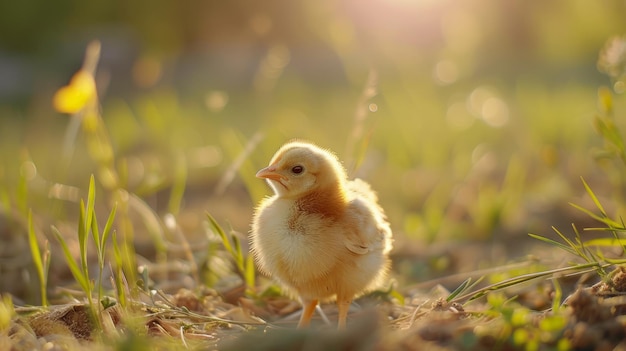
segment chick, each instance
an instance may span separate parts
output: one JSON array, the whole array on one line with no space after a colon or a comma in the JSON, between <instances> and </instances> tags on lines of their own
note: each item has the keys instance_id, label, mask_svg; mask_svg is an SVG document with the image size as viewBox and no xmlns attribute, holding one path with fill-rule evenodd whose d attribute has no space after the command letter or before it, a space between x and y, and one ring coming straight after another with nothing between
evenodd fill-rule
<instances>
[{"instance_id":1,"label":"chick","mask_svg":"<svg viewBox=\"0 0 626 351\"><path fill-rule=\"evenodd\" d=\"M375 194L367 183L359 179L349 180L343 167L335 155L329 151L307 142L293 141L284 145L275 153L268 166L258 171L257 177L266 179L275 194L260 202L253 219L251 238L252 251L260 271L279 281L288 291L299 296L304 308L298 327L307 327L318 302L336 299L338 307L338 328L345 328L349 305L356 296L381 285L391 264L388 255L392 245L392 235L389 224Z\"/></svg>"}]
</instances>

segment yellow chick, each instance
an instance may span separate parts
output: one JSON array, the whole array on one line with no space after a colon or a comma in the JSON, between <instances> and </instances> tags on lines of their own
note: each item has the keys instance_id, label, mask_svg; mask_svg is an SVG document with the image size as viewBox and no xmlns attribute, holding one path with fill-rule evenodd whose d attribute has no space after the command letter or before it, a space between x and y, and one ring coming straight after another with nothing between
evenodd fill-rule
<instances>
[{"instance_id":1,"label":"yellow chick","mask_svg":"<svg viewBox=\"0 0 626 351\"><path fill-rule=\"evenodd\" d=\"M392 246L392 235L389 224L375 194L367 183L359 179L348 180L345 169L333 153L308 142L293 141L284 145L275 153L268 166L258 171L257 177L266 179L275 194L260 202L253 219L251 241L252 250L260 271L276 279L291 292L299 296L304 308L298 327L307 327L318 302L336 299L338 307L338 328L345 328L349 306L356 296L380 286L385 277L390 265L388 254Z\"/></svg>"}]
</instances>

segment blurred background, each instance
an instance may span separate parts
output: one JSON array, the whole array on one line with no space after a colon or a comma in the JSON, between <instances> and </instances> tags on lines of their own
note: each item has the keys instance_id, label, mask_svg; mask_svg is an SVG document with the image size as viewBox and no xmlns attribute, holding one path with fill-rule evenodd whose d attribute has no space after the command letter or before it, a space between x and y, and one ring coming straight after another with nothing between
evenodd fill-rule
<instances>
[{"instance_id":1,"label":"blurred background","mask_svg":"<svg viewBox=\"0 0 626 351\"><path fill-rule=\"evenodd\" d=\"M550 235L552 225L566 229L582 217L568 202L591 206L580 178L584 177L612 214L621 213L624 195L623 164L602 156L603 141L593 129L593 116L599 113L598 88L611 89L617 125L624 125L624 87L598 68L598 59L612 37L626 34L626 2L573 0L527 1L470 0L373 0L269 1L150 0L39 1L29 0L0 3L0 185L5 213L13 213L31 207L44 236L50 222L71 221L92 172L101 184L106 176L85 147L85 135L72 132L72 118L54 111L52 97L82 65L87 45L97 39L102 47L96 75L101 115L114 155L113 169L124 175L121 187L140 198L159 220L173 214L186 237L202 237L206 210L245 237L255 203L270 190L254 174L283 142L293 138L305 138L336 151L352 175L366 179L377 190L396 235L396 273L407 283L434 274L442 274L515 259L537 251L526 247L528 232ZM612 53L623 59L626 49L618 46ZM185 187L178 202L171 200L181 186ZM146 229L135 228L138 239Z\"/></svg>"}]
</instances>

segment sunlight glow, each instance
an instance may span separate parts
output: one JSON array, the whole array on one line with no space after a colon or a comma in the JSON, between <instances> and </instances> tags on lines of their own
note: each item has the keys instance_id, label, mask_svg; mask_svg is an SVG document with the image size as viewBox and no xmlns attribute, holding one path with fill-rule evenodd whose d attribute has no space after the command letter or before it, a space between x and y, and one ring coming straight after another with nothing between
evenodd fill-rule
<instances>
[{"instance_id":1,"label":"sunlight glow","mask_svg":"<svg viewBox=\"0 0 626 351\"><path fill-rule=\"evenodd\" d=\"M457 80L459 75L459 71L456 63L451 60L441 60L435 65L434 72L434 78L439 84L446 85L453 83Z\"/></svg>"},{"instance_id":2,"label":"sunlight glow","mask_svg":"<svg viewBox=\"0 0 626 351\"><path fill-rule=\"evenodd\" d=\"M50 188L48 194L49 198L62 200L74 202L78 202L80 199L80 189L77 187L58 183L54 183Z\"/></svg>"},{"instance_id":3,"label":"sunlight glow","mask_svg":"<svg viewBox=\"0 0 626 351\"><path fill-rule=\"evenodd\" d=\"M222 111L226 105L228 101L228 95L225 91L213 90L206 94L205 99L205 104L210 111L216 113Z\"/></svg>"},{"instance_id":4,"label":"sunlight glow","mask_svg":"<svg viewBox=\"0 0 626 351\"><path fill-rule=\"evenodd\" d=\"M257 90L262 91L270 91L275 85L278 79L282 74L285 68L291 59L291 53L288 47L283 45L278 44L271 47L261 62L254 79L254 85Z\"/></svg>"},{"instance_id":5,"label":"sunlight glow","mask_svg":"<svg viewBox=\"0 0 626 351\"><path fill-rule=\"evenodd\" d=\"M468 98L467 103L468 110L476 117L481 119L489 126L497 128L502 127L508 123L509 119L509 108L505 101L500 98L489 88L483 86L474 89Z\"/></svg>"},{"instance_id":6,"label":"sunlight glow","mask_svg":"<svg viewBox=\"0 0 626 351\"><path fill-rule=\"evenodd\" d=\"M501 127L508 123L509 117L509 110L507 104L502 100L498 98L494 97L490 97L483 103L482 108L482 119L489 125L493 127Z\"/></svg>"},{"instance_id":7,"label":"sunlight glow","mask_svg":"<svg viewBox=\"0 0 626 351\"><path fill-rule=\"evenodd\" d=\"M442 19L442 30L448 47L453 51L460 54L466 54L475 51L477 47L483 39L482 27L478 19L469 11L461 9L455 10L445 14Z\"/></svg>"},{"instance_id":8,"label":"sunlight glow","mask_svg":"<svg viewBox=\"0 0 626 351\"><path fill-rule=\"evenodd\" d=\"M382 2L387 3L392 5L407 6L416 6L425 7L434 5L439 3L441 1L439 0L382 0Z\"/></svg>"}]
</instances>

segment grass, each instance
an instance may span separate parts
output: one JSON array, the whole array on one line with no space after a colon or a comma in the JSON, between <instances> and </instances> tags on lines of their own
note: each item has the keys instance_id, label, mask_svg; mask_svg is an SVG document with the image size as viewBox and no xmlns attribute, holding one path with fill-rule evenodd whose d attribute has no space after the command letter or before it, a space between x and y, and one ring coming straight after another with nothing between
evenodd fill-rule
<instances>
[{"instance_id":1,"label":"grass","mask_svg":"<svg viewBox=\"0 0 626 351\"><path fill-rule=\"evenodd\" d=\"M34 230L32 216L32 212L29 211L28 218L28 223L29 245L30 245L33 262L35 266L39 280L41 302L44 307L48 306L48 301L47 292L48 286L47 281L50 263L50 248L47 240L44 244L43 256Z\"/></svg>"},{"instance_id":2,"label":"grass","mask_svg":"<svg viewBox=\"0 0 626 351\"><path fill-rule=\"evenodd\" d=\"M255 295L256 284L255 281L255 276L256 272L252 254L244 254L241 242L237 235L227 235L214 218L209 213L207 215L210 227L213 232L218 234L222 241L223 247L230 255L235 264L236 272L239 274L245 285L247 295Z\"/></svg>"},{"instance_id":3,"label":"grass","mask_svg":"<svg viewBox=\"0 0 626 351\"><path fill-rule=\"evenodd\" d=\"M304 345L306 340L332 340L345 349L358 344L364 329L382 349L411 348L561 350L590 347L596 341L615 347L625 335L611 331L621 322L610 295L620 295L626 227L619 214L624 207L620 193L626 160L622 129L623 97L615 98L608 88L599 89L597 113L592 120L600 139L588 134L585 127L570 121L572 110L587 109L596 98L590 87L576 87L562 91L544 91L527 82L532 89L507 90L497 84L462 88L445 97L453 102L444 105L437 89L398 76L397 84L376 81L377 72L363 74L364 89L347 104L331 92L319 94L323 104L306 101L307 92L275 90L276 107L257 101L259 122L238 127L223 120L240 113L235 105L204 121L203 112L166 89L129 101L100 101L95 77L100 53L99 43L90 44L81 70L54 96L55 109L71 116L62 142L43 138L40 143L25 144L21 159L4 159L0 193L5 212L24 219L36 280L25 281L39 293L33 309L5 294L0 301L0 345L43 347L46 341L66 350L80 347L68 340L90 340L97 349L248 348L255 345L256 332L278 335L273 346ZM297 306L269 281L257 275L242 232L247 232L252 205L268 192L253 176L280 143L306 129L306 137L336 150L348 160L352 175L364 177L375 186L395 228L394 282L388 290L374 292L360 299L353 334L333 334L327 330L291 331ZM484 113L486 102L520 113L533 106L524 123L513 119L501 126L497 116ZM527 240L526 232L546 232L551 220L593 222L601 227L572 225L572 235L554 224L554 235L530 235L534 240ZM559 206L576 196L583 205L572 204L573 214ZM616 85L625 74L607 69ZM330 116L342 112L355 118L336 120ZM543 219L534 206L556 215ZM418 111L421 117L407 118L406 111ZM579 289L590 282L601 284L592 289ZM47 153L63 156L46 163ZM232 221L231 230L225 231L221 221ZM458 103L466 101L469 110L458 110ZM377 312L367 315L370 306L377 306ZM597 143L593 160L588 151ZM243 96L230 96L233 105ZM17 146L7 143L8 155ZM525 255L537 249L536 257Z\"/></svg>"}]
</instances>

